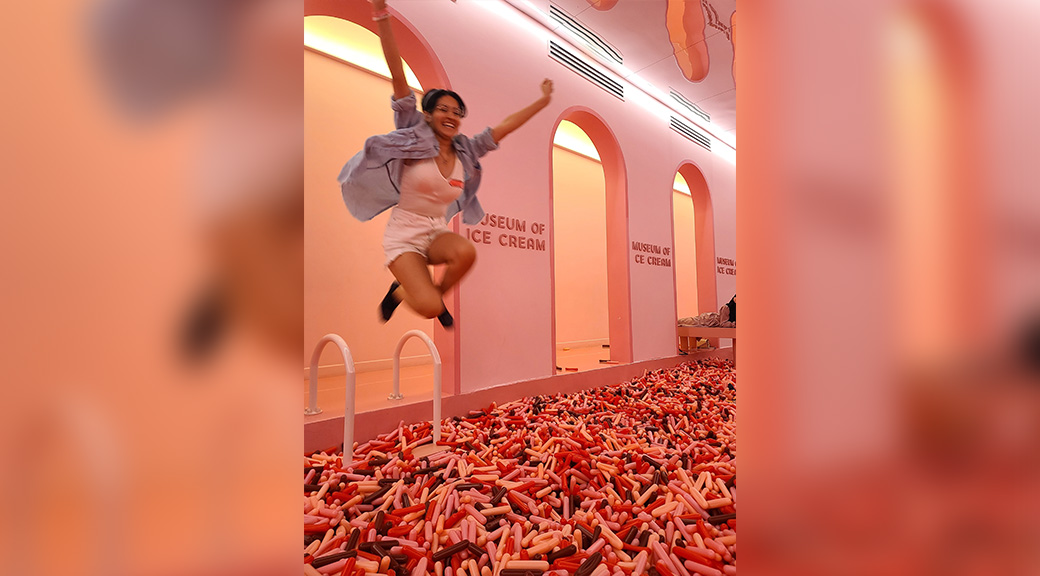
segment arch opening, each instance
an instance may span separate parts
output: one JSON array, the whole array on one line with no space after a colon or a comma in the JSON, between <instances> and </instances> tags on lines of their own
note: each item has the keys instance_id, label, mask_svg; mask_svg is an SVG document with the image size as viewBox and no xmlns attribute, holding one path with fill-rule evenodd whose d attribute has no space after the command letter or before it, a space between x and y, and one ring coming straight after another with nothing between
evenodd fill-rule
<instances>
[{"instance_id":1,"label":"arch opening","mask_svg":"<svg viewBox=\"0 0 1040 576\"><path fill-rule=\"evenodd\" d=\"M682 178L690 194L673 190L673 241L676 253L677 314L684 316L684 310L692 310L691 316L718 310L715 264L714 222L712 204L707 182L700 168L691 162L684 162L677 170L676 180ZM680 268L684 271L684 279L692 276L696 285L681 287L684 296L680 296L679 278ZM688 228L680 229L679 217L683 217L682 226L692 225L692 231ZM680 300L686 308L679 307ZM684 264L678 264L681 257ZM677 199L676 193L683 197Z\"/></svg>"},{"instance_id":2,"label":"arch opening","mask_svg":"<svg viewBox=\"0 0 1040 576\"><path fill-rule=\"evenodd\" d=\"M601 363L622 364L632 362L630 281L628 259L627 184L624 162L618 141L604 121L593 111L578 106L567 110L558 118L553 133L577 131L598 155L598 165L591 153L550 150L551 179L550 186L553 208L551 240L553 311L552 333L554 371L559 373L578 366L564 366L557 358L568 339L584 333L580 340L586 347L583 364L585 369L599 367ZM581 315L590 319L587 326L574 325L576 315L563 307L580 306ZM573 182L583 174L596 180L575 186L565 184L564 179ZM587 282L574 282L583 270L591 277ZM594 349L605 333L606 339L598 351Z\"/></svg>"},{"instance_id":3,"label":"arch opening","mask_svg":"<svg viewBox=\"0 0 1040 576\"><path fill-rule=\"evenodd\" d=\"M393 89L384 69L385 64L368 3L309 0L305 3L305 30L310 36L304 50L305 114L305 244L305 305L304 350L309 350L324 332L340 333L354 352L360 389L364 389L367 380L392 371L394 346L401 333L417 329L431 334L442 356L444 393L456 394L459 387L458 342L463 320L459 310L459 289L449 292L445 300L456 319L456 330L449 331L401 306L390 323L380 323L376 307L393 278L383 265L382 234L389 216L388 211L363 224L350 217L337 193L329 193L329 180L370 136L394 130L390 99ZM425 40L407 20L394 17L392 26L412 87L421 98L422 88L451 87L444 69ZM425 350L412 352L410 346L401 360L405 386L429 373L430 357ZM335 361L319 366L319 378L332 384L343 376L343 366Z\"/></svg>"},{"instance_id":4,"label":"arch opening","mask_svg":"<svg viewBox=\"0 0 1040 576\"><path fill-rule=\"evenodd\" d=\"M604 174L597 149L586 133L579 126L563 120L557 127L554 137L552 166L553 188L553 255L555 346L557 373L573 369L584 370L598 366L601 360L609 360L609 336L607 288L606 211Z\"/></svg>"},{"instance_id":5,"label":"arch opening","mask_svg":"<svg viewBox=\"0 0 1040 576\"><path fill-rule=\"evenodd\" d=\"M672 188L673 240L674 268L677 318L697 316L699 308L698 302L696 237L695 210L689 185L681 173L676 172Z\"/></svg>"}]
</instances>

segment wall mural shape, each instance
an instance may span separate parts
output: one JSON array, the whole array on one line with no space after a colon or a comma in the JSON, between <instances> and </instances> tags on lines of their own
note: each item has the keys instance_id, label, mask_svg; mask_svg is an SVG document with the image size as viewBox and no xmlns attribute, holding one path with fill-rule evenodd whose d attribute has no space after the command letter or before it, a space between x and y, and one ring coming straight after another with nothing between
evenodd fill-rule
<instances>
[{"instance_id":1,"label":"wall mural shape","mask_svg":"<svg viewBox=\"0 0 1040 576\"><path fill-rule=\"evenodd\" d=\"M588 4L597 10L603 11L607 11L613 8L617 4L618 0L586 0Z\"/></svg>"},{"instance_id":2,"label":"wall mural shape","mask_svg":"<svg viewBox=\"0 0 1040 576\"><path fill-rule=\"evenodd\" d=\"M730 19L730 33L729 37L732 45L734 54L732 68L732 75L735 86L737 81L736 66L737 61L736 54L736 46L737 42L736 37L736 26L737 18L736 11L734 11Z\"/></svg>"},{"instance_id":3,"label":"wall mural shape","mask_svg":"<svg viewBox=\"0 0 1040 576\"><path fill-rule=\"evenodd\" d=\"M725 34L727 40L732 40L731 35L731 27L724 24L718 14L717 10L706 0L700 0L707 18L707 25Z\"/></svg>"},{"instance_id":4,"label":"wall mural shape","mask_svg":"<svg viewBox=\"0 0 1040 576\"><path fill-rule=\"evenodd\" d=\"M705 40L705 13L699 0L668 0L666 11L666 26L676 61L685 78L693 83L701 81L708 75L709 65L709 57Z\"/></svg>"}]
</instances>

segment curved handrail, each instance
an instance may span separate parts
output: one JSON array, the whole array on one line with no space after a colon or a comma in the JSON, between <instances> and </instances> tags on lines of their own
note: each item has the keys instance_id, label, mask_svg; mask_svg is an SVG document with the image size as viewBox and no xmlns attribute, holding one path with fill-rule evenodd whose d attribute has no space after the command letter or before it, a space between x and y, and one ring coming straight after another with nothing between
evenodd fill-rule
<instances>
[{"instance_id":1,"label":"curved handrail","mask_svg":"<svg viewBox=\"0 0 1040 576\"><path fill-rule=\"evenodd\" d=\"M433 429L433 440L435 444L440 441L441 436L440 432L442 393L441 372L442 362L436 346L426 333L419 330L412 330L405 333L400 340L394 353L393 366L393 393L389 398L394 399L399 399L403 397L400 393L400 356L406 341L413 337L417 337L425 343L430 351L434 364L433 420L431 424Z\"/></svg>"},{"instance_id":2,"label":"curved handrail","mask_svg":"<svg viewBox=\"0 0 1040 576\"><path fill-rule=\"evenodd\" d=\"M352 356L349 349L344 341L339 335L329 333L323 336L316 346L312 355L310 369L310 398L309 407L305 410L305 414L312 415L322 412L317 406L317 384L318 364L322 351L327 343L332 342L338 346L343 357L346 371L345 396L343 459L344 464L352 461L355 410L356 380L355 368Z\"/></svg>"}]
</instances>

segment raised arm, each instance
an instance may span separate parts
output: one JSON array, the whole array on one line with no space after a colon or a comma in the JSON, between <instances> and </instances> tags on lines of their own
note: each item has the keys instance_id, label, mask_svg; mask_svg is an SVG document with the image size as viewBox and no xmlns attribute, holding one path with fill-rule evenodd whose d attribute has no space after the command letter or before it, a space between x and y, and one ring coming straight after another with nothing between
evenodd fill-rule
<instances>
[{"instance_id":1,"label":"raised arm","mask_svg":"<svg viewBox=\"0 0 1040 576\"><path fill-rule=\"evenodd\" d=\"M390 25L390 17L386 7L386 0L372 0L373 18L376 22L383 53L390 71L394 93L394 99L399 99L408 96L411 91L407 83L399 50Z\"/></svg>"},{"instance_id":2,"label":"raised arm","mask_svg":"<svg viewBox=\"0 0 1040 576\"><path fill-rule=\"evenodd\" d=\"M492 136L496 143L500 142L504 137L518 128L526 122L538 112L549 104L553 87L552 80L546 79L541 83L542 96L536 101L524 108L508 116L500 123L496 126L492 128Z\"/></svg>"}]
</instances>

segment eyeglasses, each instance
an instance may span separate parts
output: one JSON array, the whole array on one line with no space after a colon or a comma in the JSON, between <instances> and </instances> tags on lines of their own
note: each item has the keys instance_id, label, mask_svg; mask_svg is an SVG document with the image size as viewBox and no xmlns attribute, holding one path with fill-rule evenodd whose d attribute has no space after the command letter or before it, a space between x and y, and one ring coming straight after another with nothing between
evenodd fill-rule
<instances>
[{"instance_id":1,"label":"eyeglasses","mask_svg":"<svg viewBox=\"0 0 1040 576\"><path fill-rule=\"evenodd\" d=\"M447 114L450 113L457 117L461 118L465 117L465 112L458 108L451 108L447 106L443 105L437 105L435 108L436 111Z\"/></svg>"}]
</instances>

